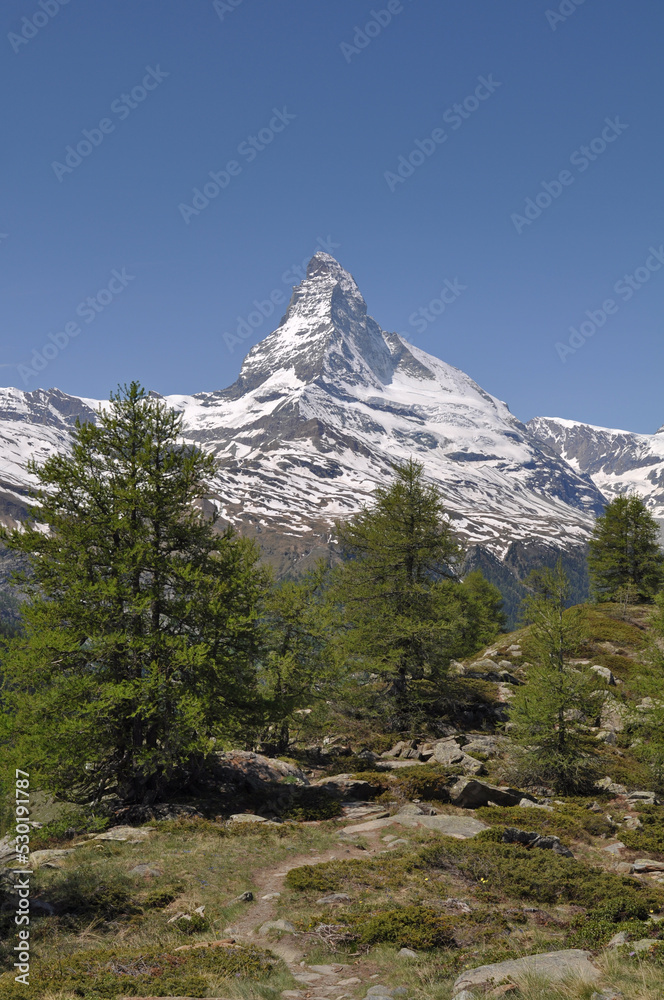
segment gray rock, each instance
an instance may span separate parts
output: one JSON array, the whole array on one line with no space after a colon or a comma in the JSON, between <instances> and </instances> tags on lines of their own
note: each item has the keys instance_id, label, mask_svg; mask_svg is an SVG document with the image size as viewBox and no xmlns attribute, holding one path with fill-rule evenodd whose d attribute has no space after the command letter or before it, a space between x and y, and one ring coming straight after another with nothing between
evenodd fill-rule
<instances>
[{"instance_id":1,"label":"gray rock","mask_svg":"<svg viewBox=\"0 0 664 1000\"><path fill-rule=\"evenodd\" d=\"M591 996L591 1000L624 1000L624 993L610 989L599 992L594 992Z\"/></svg>"},{"instance_id":2,"label":"gray rock","mask_svg":"<svg viewBox=\"0 0 664 1000\"><path fill-rule=\"evenodd\" d=\"M411 959L417 958L417 953L409 948L403 947L398 951L398 957L404 958Z\"/></svg>"},{"instance_id":3,"label":"gray rock","mask_svg":"<svg viewBox=\"0 0 664 1000\"><path fill-rule=\"evenodd\" d=\"M613 948L621 946L627 943L628 936L626 931L622 931L613 935L613 936L609 941L606 946L608 948Z\"/></svg>"},{"instance_id":4,"label":"gray rock","mask_svg":"<svg viewBox=\"0 0 664 1000\"><path fill-rule=\"evenodd\" d=\"M649 950L653 946L661 944L661 941L656 939L641 939L634 942L629 942L628 945L630 952L635 952L637 953Z\"/></svg>"},{"instance_id":5,"label":"gray rock","mask_svg":"<svg viewBox=\"0 0 664 1000\"><path fill-rule=\"evenodd\" d=\"M330 795L336 798L346 799L367 800L376 795L380 790L381 786L364 780L358 780L347 773L322 778L312 782L312 786L322 788Z\"/></svg>"},{"instance_id":6,"label":"gray rock","mask_svg":"<svg viewBox=\"0 0 664 1000\"><path fill-rule=\"evenodd\" d=\"M550 850L559 855L572 858L573 854L570 850L562 845L559 838L555 836L543 836L535 832L528 832L520 830L516 828L506 828L502 839L504 843L515 844L520 844L527 847L533 847L541 849Z\"/></svg>"},{"instance_id":7,"label":"gray rock","mask_svg":"<svg viewBox=\"0 0 664 1000\"><path fill-rule=\"evenodd\" d=\"M477 760L463 751L453 742L447 742L437 744L434 749L433 758L436 762L448 766L454 766L461 767L466 774L486 774L486 768L483 763Z\"/></svg>"},{"instance_id":8,"label":"gray rock","mask_svg":"<svg viewBox=\"0 0 664 1000\"><path fill-rule=\"evenodd\" d=\"M296 933L296 928L289 921L282 919L272 921L268 921L260 926L258 933L263 936L268 934L272 930L288 933Z\"/></svg>"},{"instance_id":9,"label":"gray rock","mask_svg":"<svg viewBox=\"0 0 664 1000\"><path fill-rule=\"evenodd\" d=\"M612 672L608 667L597 665L593 665L589 668L608 683L611 686L616 686L616 679Z\"/></svg>"},{"instance_id":10,"label":"gray rock","mask_svg":"<svg viewBox=\"0 0 664 1000\"><path fill-rule=\"evenodd\" d=\"M60 867L60 864L64 858L73 853L73 849L45 849L31 852L30 857L31 864L37 867L47 866L56 867ZM55 866L52 862L56 862Z\"/></svg>"},{"instance_id":11,"label":"gray rock","mask_svg":"<svg viewBox=\"0 0 664 1000\"><path fill-rule=\"evenodd\" d=\"M488 829L488 825L473 817L437 815L418 817L418 825L445 835L459 839L468 839L473 837L483 830Z\"/></svg>"},{"instance_id":12,"label":"gray rock","mask_svg":"<svg viewBox=\"0 0 664 1000\"><path fill-rule=\"evenodd\" d=\"M464 808L478 808L492 802L501 806L517 806L524 794L516 789L498 787L476 779L462 778L450 789L450 799L452 804Z\"/></svg>"},{"instance_id":13,"label":"gray rock","mask_svg":"<svg viewBox=\"0 0 664 1000\"><path fill-rule=\"evenodd\" d=\"M483 966L462 972L455 982L453 987L457 991L498 984L512 978L517 979L523 975L534 974L550 981L559 981L568 976L575 976L590 982L600 977L600 971L590 962L591 952L576 949L545 953Z\"/></svg>"},{"instance_id":14,"label":"gray rock","mask_svg":"<svg viewBox=\"0 0 664 1000\"><path fill-rule=\"evenodd\" d=\"M601 779L596 782L596 788L606 791L616 796L628 794L628 790L625 786L615 782L608 776Z\"/></svg>"},{"instance_id":15,"label":"gray rock","mask_svg":"<svg viewBox=\"0 0 664 1000\"><path fill-rule=\"evenodd\" d=\"M661 862L650 859L639 858L633 861L632 866L634 872L638 874L652 872L664 872L664 862Z\"/></svg>"},{"instance_id":16,"label":"gray rock","mask_svg":"<svg viewBox=\"0 0 664 1000\"><path fill-rule=\"evenodd\" d=\"M385 818L372 820L362 823L348 826L343 828L342 833L349 835L366 833L381 829L392 825L395 821L395 817L387 817Z\"/></svg>"},{"instance_id":17,"label":"gray rock","mask_svg":"<svg viewBox=\"0 0 664 1000\"><path fill-rule=\"evenodd\" d=\"M254 894L250 891L245 891L236 898L236 901L243 902L250 902L254 901Z\"/></svg>"},{"instance_id":18,"label":"gray rock","mask_svg":"<svg viewBox=\"0 0 664 1000\"><path fill-rule=\"evenodd\" d=\"M397 816L407 816L436 815L436 811L430 806L414 802L410 802L402 807L397 814Z\"/></svg>"},{"instance_id":19,"label":"gray rock","mask_svg":"<svg viewBox=\"0 0 664 1000\"><path fill-rule=\"evenodd\" d=\"M648 791L636 790L630 793L627 796L628 801L636 803L637 802L654 805L659 804L659 801L654 792Z\"/></svg>"},{"instance_id":20,"label":"gray rock","mask_svg":"<svg viewBox=\"0 0 664 1000\"><path fill-rule=\"evenodd\" d=\"M540 804L524 797L518 803L519 807L526 808L536 808L545 810L553 812L554 810L553 806L544 803Z\"/></svg>"},{"instance_id":21,"label":"gray rock","mask_svg":"<svg viewBox=\"0 0 664 1000\"><path fill-rule=\"evenodd\" d=\"M148 863L139 863L130 870L129 874L147 877L158 877L163 875L163 871L160 869Z\"/></svg>"},{"instance_id":22,"label":"gray rock","mask_svg":"<svg viewBox=\"0 0 664 1000\"><path fill-rule=\"evenodd\" d=\"M617 856L619 856L621 850L625 849L625 844L619 841L614 842L614 843L602 848L604 852Z\"/></svg>"},{"instance_id":23,"label":"gray rock","mask_svg":"<svg viewBox=\"0 0 664 1000\"><path fill-rule=\"evenodd\" d=\"M155 827L145 827L137 828L129 826L116 826L102 833L95 835L93 839L103 841L113 841L133 843L144 841L149 838L150 834L154 831Z\"/></svg>"},{"instance_id":24,"label":"gray rock","mask_svg":"<svg viewBox=\"0 0 664 1000\"><path fill-rule=\"evenodd\" d=\"M459 993L455 994L452 1000L477 1000L477 994L476 994L464 989Z\"/></svg>"},{"instance_id":25,"label":"gray rock","mask_svg":"<svg viewBox=\"0 0 664 1000\"><path fill-rule=\"evenodd\" d=\"M331 904L347 902L351 900L350 896L344 893L339 892L337 893L332 893L320 898L315 902L318 904L327 905Z\"/></svg>"}]
</instances>

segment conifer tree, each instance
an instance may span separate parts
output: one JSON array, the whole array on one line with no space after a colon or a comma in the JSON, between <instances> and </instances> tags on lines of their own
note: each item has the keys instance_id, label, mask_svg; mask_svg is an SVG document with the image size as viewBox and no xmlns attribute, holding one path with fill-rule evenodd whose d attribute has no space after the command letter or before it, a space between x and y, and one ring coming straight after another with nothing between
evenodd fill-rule
<instances>
[{"instance_id":1,"label":"conifer tree","mask_svg":"<svg viewBox=\"0 0 664 1000\"><path fill-rule=\"evenodd\" d=\"M22 529L2 532L5 543L28 560L29 572L22 582L31 599L23 606L25 633L9 641L3 664L3 757L30 772L42 787L82 803L113 793L130 802L150 802L161 793L174 774L186 774L219 738L232 732L253 714L256 688L253 661L257 646L257 604L265 589L266 575L257 569L258 550L229 529L219 532L196 504L207 494L215 458L181 442L182 417L134 383L111 396L110 407L100 410L96 423L76 424L71 456L58 455L31 469L40 481L31 520Z\"/></svg>"},{"instance_id":2,"label":"conifer tree","mask_svg":"<svg viewBox=\"0 0 664 1000\"><path fill-rule=\"evenodd\" d=\"M658 543L659 531L657 523L646 507L642 499L634 495L618 497L609 503L601 516L597 520L589 546L588 566L593 592L598 601L621 601L626 604L636 600L647 601L652 599L664 582L664 557Z\"/></svg>"},{"instance_id":3,"label":"conifer tree","mask_svg":"<svg viewBox=\"0 0 664 1000\"><path fill-rule=\"evenodd\" d=\"M517 776L521 782L550 784L559 792L581 791L591 783L595 775L597 745L588 727L601 710L602 692L595 675L570 666L569 660L577 653L583 637L581 608L568 608L571 589L560 559L555 568L534 571L526 581L530 594L524 601L523 620L530 625L528 640L528 656L535 661L528 669L527 682L517 689L510 705L510 738L514 745Z\"/></svg>"},{"instance_id":4,"label":"conifer tree","mask_svg":"<svg viewBox=\"0 0 664 1000\"><path fill-rule=\"evenodd\" d=\"M464 628L468 625L458 577L463 552L449 524L438 488L425 482L422 465L411 460L403 466L394 465L395 478L391 486L376 490L373 503L336 529L345 561L337 573L333 594L343 609L344 647L355 667L377 674L387 682L388 691L403 707L409 702L409 686L413 680L441 678L464 637ZM470 587L466 604L471 603Z\"/></svg>"}]
</instances>

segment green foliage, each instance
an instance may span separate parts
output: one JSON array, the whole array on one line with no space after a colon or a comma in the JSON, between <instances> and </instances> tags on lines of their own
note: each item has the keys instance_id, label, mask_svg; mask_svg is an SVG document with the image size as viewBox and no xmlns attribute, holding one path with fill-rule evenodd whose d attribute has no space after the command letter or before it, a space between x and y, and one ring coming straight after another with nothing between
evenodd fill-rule
<instances>
[{"instance_id":1,"label":"green foliage","mask_svg":"<svg viewBox=\"0 0 664 1000\"><path fill-rule=\"evenodd\" d=\"M301 822L331 819L342 814L342 806L340 800L331 797L324 789L306 788L293 788L291 798L288 804L281 809L282 818Z\"/></svg>"},{"instance_id":2,"label":"green foliage","mask_svg":"<svg viewBox=\"0 0 664 1000\"><path fill-rule=\"evenodd\" d=\"M75 869L67 871L62 877L57 877L44 893L45 897L58 912L71 915L77 922L96 917L110 921L122 913L137 913L139 909L134 898L135 887L132 881L127 875L105 871L98 865L84 864Z\"/></svg>"},{"instance_id":3,"label":"green foliage","mask_svg":"<svg viewBox=\"0 0 664 1000\"><path fill-rule=\"evenodd\" d=\"M485 578L480 569L475 569L464 578L460 586L452 590L456 595L461 607L462 617L454 655L458 658L470 656L480 648L491 644L500 632L504 631L506 626L506 618L503 608L503 598L499 589Z\"/></svg>"},{"instance_id":4,"label":"green foliage","mask_svg":"<svg viewBox=\"0 0 664 1000\"><path fill-rule=\"evenodd\" d=\"M429 907L418 905L411 905L383 911L368 917L364 915L349 919L350 927L356 927L360 943L368 946L379 943L389 943L399 947L405 947L420 950L455 946L454 932L455 928L455 918L442 915Z\"/></svg>"},{"instance_id":5,"label":"green foliage","mask_svg":"<svg viewBox=\"0 0 664 1000\"><path fill-rule=\"evenodd\" d=\"M81 809L68 809L58 817L45 824L39 829L35 829L30 836L30 844L31 850L38 850L52 847L86 833L94 833L103 832L109 826L109 818L90 814Z\"/></svg>"},{"instance_id":6,"label":"green foliage","mask_svg":"<svg viewBox=\"0 0 664 1000\"><path fill-rule=\"evenodd\" d=\"M345 861L331 861L316 865L304 866L289 870L285 880L286 886L300 892L333 892L352 885L378 889L387 888L394 889L403 884L408 874L416 869L420 864L418 855L399 856L389 854L375 858L359 859L352 859Z\"/></svg>"},{"instance_id":7,"label":"green foliage","mask_svg":"<svg viewBox=\"0 0 664 1000\"><path fill-rule=\"evenodd\" d=\"M56 455L31 470L40 483L32 521L20 531L0 532L9 548L24 555L30 567L22 582L31 599L24 607L25 634L10 641L3 668L1 743L5 759L27 761L33 782L72 801L98 800L112 790L128 801L152 801L176 775L181 781L211 745L211 740L237 732L256 712L255 657L258 644L257 605L267 585L267 574L257 569L258 549L229 530L219 533L195 504L206 497L215 467L214 457L181 442L182 417L134 384L112 397L109 410L99 412L96 424L76 425L71 456Z\"/></svg>"},{"instance_id":8,"label":"green foliage","mask_svg":"<svg viewBox=\"0 0 664 1000\"><path fill-rule=\"evenodd\" d=\"M181 916L174 924L176 929L187 935L191 935L209 930L210 924L208 920L199 914L194 913L188 916Z\"/></svg>"},{"instance_id":9,"label":"green foliage","mask_svg":"<svg viewBox=\"0 0 664 1000\"><path fill-rule=\"evenodd\" d=\"M322 560L311 573L296 581L286 581L273 588L266 598L264 614L264 647L259 668L259 685L264 703L264 714L270 726L262 732L262 743L273 746L275 752L282 753L287 750L295 711L325 697L332 682L338 679L339 668L335 660L335 647L332 641L332 609L327 598L327 587L330 570Z\"/></svg>"},{"instance_id":10,"label":"green foliage","mask_svg":"<svg viewBox=\"0 0 664 1000\"><path fill-rule=\"evenodd\" d=\"M487 892L498 898L502 895L515 899L534 901L539 905L572 903L586 907L596 918L617 920L640 913L658 912L664 903L664 891L638 882L631 878L615 875L573 859L565 858L548 851L526 849L518 846L478 841L457 841L442 837L439 843L421 851L421 862L430 868L454 873L470 882L480 894Z\"/></svg>"},{"instance_id":11,"label":"green foliage","mask_svg":"<svg viewBox=\"0 0 664 1000\"><path fill-rule=\"evenodd\" d=\"M408 799L438 800L444 802L449 800L449 788L454 782L460 772L454 768L445 768L442 764L428 763L421 765L399 769L392 777L391 786Z\"/></svg>"},{"instance_id":12,"label":"green foliage","mask_svg":"<svg viewBox=\"0 0 664 1000\"><path fill-rule=\"evenodd\" d=\"M599 601L620 601L626 605L633 600L650 600L664 583L664 558L658 544L659 530L657 523L639 496L632 495L618 497L609 503L601 516L597 519L589 547L588 565L593 592Z\"/></svg>"},{"instance_id":13,"label":"green foliage","mask_svg":"<svg viewBox=\"0 0 664 1000\"><path fill-rule=\"evenodd\" d=\"M554 812L534 807L519 808L518 813L513 808L493 806L483 807L476 810L476 815L488 823L505 827L517 826L523 829L536 831L544 835L554 835L566 840L572 839L589 841L591 837L610 836L614 829L604 815L591 812L586 806L567 802L564 806L556 806Z\"/></svg>"},{"instance_id":14,"label":"green foliage","mask_svg":"<svg viewBox=\"0 0 664 1000\"><path fill-rule=\"evenodd\" d=\"M176 899L179 893L174 889L170 890L161 888L163 889L155 889L149 892L142 901L142 904L145 909L163 909Z\"/></svg>"},{"instance_id":15,"label":"green foliage","mask_svg":"<svg viewBox=\"0 0 664 1000\"><path fill-rule=\"evenodd\" d=\"M395 480L389 489L376 489L374 504L337 527L337 533L346 562L337 570L334 596L342 607L345 626L344 648L357 669L378 673L387 683L391 694L402 702L407 701L409 680L443 674L459 634L460 614L457 602L451 602L445 581L454 580L462 552L451 531L438 490L424 482L423 466L411 461L403 466L394 466Z\"/></svg>"},{"instance_id":16,"label":"green foliage","mask_svg":"<svg viewBox=\"0 0 664 1000\"><path fill-rule=\"evenodd\" d=\"M560 792L582 791L590 787L597 776L598 745L588 730L588 722L600 713L602 695L596 675L569 668L566 661L578 651L583 636L583 612L577 608L568 609L569 586L561 561L554 570L547 569L533 573L528 581L531 593L524 603L524 619L530 623L528 643L536 662L528 671L527 683L517 689L511 704L510 718L514 725L509 736L515 746L513 779L527 784L542 783L550 784Z\"/></svg>"},{"instance_id":17,"label":"green foliage","mask_svg":"<svg viewBox=\"0 0 664 1000\"><path fill-rule=\"evenodd\" d=\"M275 966L274 957L253 947L225 949L220 947L179 953L117 948L84 950L58 959L47 965L39 961L33 961L31 969L31 985L27 987L13 981L14 971L0 977L0 1000L39 1000L51 992L59 991L60 995L95 1000L115 1000L119 996L210 996L209 977L233 979L239 977L255 981L268 980Z\"/></svg>"},{"instance_id":18,"label":"green foliage","mask_svg":"<svg viewBox=\"0 0 664 1000\"><path fill-rule=\"evenodd\" d=\"M646 805L638 805L639 817L643 825L643 829L629 830L620 830L620 837L627 847L637 851L641 854L657 854L664 857L664 806Z\"/></svg>"}]
</instances>

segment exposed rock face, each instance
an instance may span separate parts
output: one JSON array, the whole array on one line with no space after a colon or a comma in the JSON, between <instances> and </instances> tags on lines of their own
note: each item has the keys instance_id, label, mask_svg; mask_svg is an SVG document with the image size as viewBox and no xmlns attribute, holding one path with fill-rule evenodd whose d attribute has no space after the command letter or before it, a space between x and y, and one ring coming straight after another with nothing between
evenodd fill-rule
<instances>
[{"instance_id":1,"label":"exposed rock face","mask_svg":"<svg viewBox=\"0 0 664 1000\"><path fill-rule=\"evenodd\" d=\"M460 807L473 809L492 803L502 806L518 806L523 796L523 792L514 789L498 787L476 779L462 778L450 789L450 799L453 804Z\"/></svg>"},{"instance_id":2,"label":"exposed rock face","mask_svg":"<svg viewBox=\"0 0 664 1000\"><path fill-rule=\"evenodd\" d=\"M463 972L456 980L454 986L455 991L495 985L530 974L535 974L550 981L559 981L568 976L575 976L587 982L594 982L599 978L600 972L591 962L591 952L573 949L569 950L534 955L523 958L483 966Z\"/></svg>"}]
</instances>

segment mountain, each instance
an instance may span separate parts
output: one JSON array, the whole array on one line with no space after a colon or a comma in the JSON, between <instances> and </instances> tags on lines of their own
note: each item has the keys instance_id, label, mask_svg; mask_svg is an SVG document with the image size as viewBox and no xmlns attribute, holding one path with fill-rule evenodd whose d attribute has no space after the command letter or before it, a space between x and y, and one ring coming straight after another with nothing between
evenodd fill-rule
<instances>
[{"instance_id":1,"label":"mountain","mask_svg":"<svg viewBox=\"0 0 664 1000\"><path fill-rule=\"evenodd\" d=\"M639 434L622 430L610 429L558 418L540 417L528 422L527 427L534 436L579 473L590 477L601 492L610 500L618 495L635 492L642 497L654 517L664 524L664 426L654 434Z\"/></svg>"},{"instance_id":2,"label":"mountain","mask_svg":"<svg viewBox=\"0 0 664 1000\"><path fill-rule=\"evenodd\" d=\"M387 332L371 318L353 277L330 255L320 252L311 259L305 279L296 287L280 326L247 353L236 383L220 391L165 397L167 403L183 412L187 438L213 452L220 462L214 497L223 518L258 536L269 557L283 573L328 550L333 520L347 516L369 499L376 485L388 482L392 463L413 457L424 464L426 475L441 488L456 529L471 550L471 562L516 581L536 561L553 559L559 550L580 567L593 520L604 504L604 497L588 475L573 466L511 414L506 404L487 393L464 373ZM92 419L98 401L68 396L55 389L30 392L0 390L0 515L5 521L19 519L30 477L24 461L65 449L75 418Z\"/></svg>"}]
</instances>

